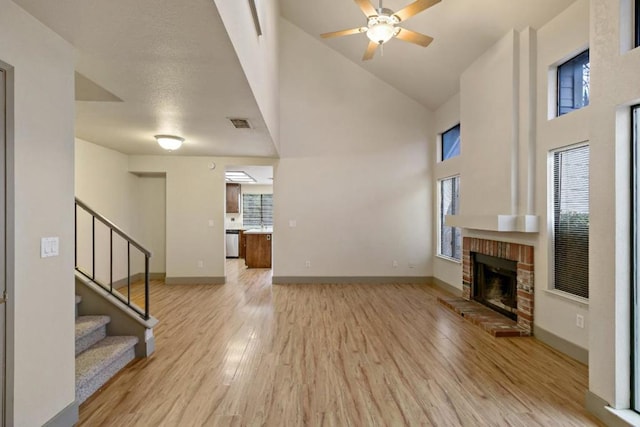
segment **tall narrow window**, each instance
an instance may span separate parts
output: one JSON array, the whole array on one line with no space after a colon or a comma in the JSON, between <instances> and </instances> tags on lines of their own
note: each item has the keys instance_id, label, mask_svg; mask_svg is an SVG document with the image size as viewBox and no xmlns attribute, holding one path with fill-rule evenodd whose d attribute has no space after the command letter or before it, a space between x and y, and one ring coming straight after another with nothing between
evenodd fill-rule
<instances>
[{"instance_id":1,"label":"tall narrow window","mask_svg":"<svg viewBox=\"0 0 640 427\"><path fill-rule=\"evenodd\" d=\"M441 137L441 161L460 155L460 124L459 124L444 132Z\"/></svg>"},{"instance_id":2,"label":"tall narrow window","mask_svg":"<svg viewBox=\"0 0 640 427\"><path fill-rule=\"evenodd\" d=\"M554 233L553 237L554 245L554 288L582 298L589 298L588 278L589 226L589 149L587 145L576 147L560 150L553 153L553 211Z\"/></svg>"},{"instance_id":3,"label":"tall narrow window","mask_svg":"<svg viewBox=\"0 0 640 427\"><path fill-rule=\"evenodd\" d=\"M557 86L558 90L557 97L557 104L558 108L557 115L559 116L584 107L589 104L590 69L589 54L589 50L587 50L566 62L558 66L557 75Z\"/></svg>"},{"instance_id":4,"label":"tall narrow window","mask_svg":"<svg viewBox=\"0 0 640 427\"><path fill-rule=\"evenodd\" d=\"M243 194L243 225L248 227L257 226L273 226L273 209L272 194Z\"/></svg>"},{"instance_id":5,"label":"tall narrow window","mask_svg":"<svg viewBox=\"0 0 640 427\"><path fill-rule=\"evenodd\" d=\"M439 180L439 231L438 254L445 257L457 260L461 260L462 254L462 237L460 228L445 226L445 215L454 215L459 213L459 176Z\"/></svg>"},{"instance_id":6,"label":"tall narrow window","mask_svg":"<svg viewBox=\"0 0 640 427\"><path fill-rule=\"evenodd\" d=\"M637 235L640 233L640 104L632 108L632 142L631 146L632 154L632 180L631 185L633 197L632 216L632 234L633 238L632 247L632 317L633 321L632 342L633 363L632 376L632 407L636 412L640 412L640 236Z\"/></svg>"}]
</instances>

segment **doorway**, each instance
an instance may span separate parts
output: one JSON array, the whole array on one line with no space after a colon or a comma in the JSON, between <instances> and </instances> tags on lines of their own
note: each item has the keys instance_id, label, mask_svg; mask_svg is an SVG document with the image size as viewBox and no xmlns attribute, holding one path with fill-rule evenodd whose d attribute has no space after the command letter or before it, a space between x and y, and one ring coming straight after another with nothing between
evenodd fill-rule
<instances>
[{"instance_id":1,"label":"doorway","mask_svg":"<svg viewBox=\"0 0 640 427\"><path fill-rule=\"evenodd\" d=\"M227 263L232 262L240 268L271 268L272 262L273 206L273 166L238 165L225 167L225 258Z\"/></svg>"}]
</instances>

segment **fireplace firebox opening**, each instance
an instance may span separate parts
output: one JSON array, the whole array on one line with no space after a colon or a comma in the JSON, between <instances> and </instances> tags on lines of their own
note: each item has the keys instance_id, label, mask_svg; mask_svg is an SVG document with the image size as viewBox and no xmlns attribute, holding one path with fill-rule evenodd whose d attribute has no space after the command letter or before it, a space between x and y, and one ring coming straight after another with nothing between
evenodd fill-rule
<instances>
[{"instance_id":1,"label":"fireplace firebox opening","mask_svg":"<svg viewBox=\"0 0 640 427\"><path fill-rule=\"evenodd\" d=\"M472 298L477 301L502 314L514 320L517 320L517 262L502 258L487 255L479 253L473 253L473 275Z\"/></svg>"}]
</instances>

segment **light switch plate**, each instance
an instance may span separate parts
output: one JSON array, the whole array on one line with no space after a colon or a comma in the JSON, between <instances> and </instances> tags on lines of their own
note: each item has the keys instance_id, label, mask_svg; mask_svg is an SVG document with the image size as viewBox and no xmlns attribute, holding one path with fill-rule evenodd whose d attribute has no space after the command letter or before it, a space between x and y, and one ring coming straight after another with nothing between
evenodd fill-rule
<instances>
[{"instance_id":1,"label":"light switch plate","mask_svg":"<svg viewBox=\"0 0 640 427\"><path fill-rule=\"evenodd\" d=\"M59 237L45 237L41 239L41 258L52 257L59 255Z\"/></svg>"},{"instance_id":2,"label":"light switch plate","mask_svg":"<svg viewBox=\"0 0 640 427\"><path fill-rule=\"evenodd\" d=\"M293 228L297 226L297 223L295 219L291 219L293 220L289 220L289 227Z\"/></svg>"}]
</instances>

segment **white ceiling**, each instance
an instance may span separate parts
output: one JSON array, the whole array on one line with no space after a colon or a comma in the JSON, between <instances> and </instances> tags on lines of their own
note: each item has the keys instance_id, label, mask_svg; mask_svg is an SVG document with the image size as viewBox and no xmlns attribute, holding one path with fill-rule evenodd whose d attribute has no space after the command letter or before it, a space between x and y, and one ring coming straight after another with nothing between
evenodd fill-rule
<instances>
[{"instance_id":1,"label":"white ceiling","mask_svg":"<svg viewBox=\"0 0 640 427\"><path fill-rule=\"evenodd\" d=\"M184 146L172 155L276 156L276 151L228 36L212 0L121 0L99 1L73 0L14 0L22 7L76 47L76 70L91 81L83 81L83 88L95 83L92 94L100 92L113 95L112 102L76 101L76 137L130 154L164 154L152 136L156 134L174 134L187 138ZM236 130L227 117L247 117L253 126L251 130Z\"/></svg>"},{"instance_id":2,"label":"white ceiling","mask_svg":"<svg viewBox=\"0 0 640 427\"><path fill-rule=\"evenodd\" d=\"M130 154L165 154L152 137L156 134L175 134L186 138L186 143L173 155L250 156L276 157L277 153L220 17L212 0L117 0L90 2L83 0L13 0L76 47L76 69L80 76L78 98L101 101L76 101L76 135L80 138ZM368 40L363 34L321 41L430 109L436 108L457 92L460 73L511 28L521 29L529 25L537 29L575 0L443 0L438 4L402 24L408 28L433 36L435 40L427 49L393 39L385 45L384 55L367 62L360 61ZM362 26L367 21L353 0L280 0L281 13L287 19L318 39L320 33ZM254 128L249 130L235 130L227 117L248 117ZM384 0L384 6L397 11L408 4L410 0Z\"/></svg>"},{"instance_id":3,"label":"white ceiling","mask_svg":"<svg viewBox=\"0 0 640 427\"><path fill-rule=\"evenodd\" d=\"M332 48L430 109L436 109L459 90L459 76L478 57L511 29L522 30L528 26L539 28L576 0L444 0L401 24L408 29L423 33L435 38L432 44L425 48L393 39L384 45L384 57L378 51L373 60L364 62L360 60L369 41L365 33L330 39L320 39L319 34L327 32L366 26L366 19L354 0L316 0L312 1L280 0L282 16ZM383 0L383 7L398 11L413 0ZM373 0L374 7L378 7L378 0Z\"/></svg>"}]
</instances>

